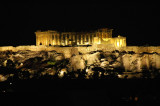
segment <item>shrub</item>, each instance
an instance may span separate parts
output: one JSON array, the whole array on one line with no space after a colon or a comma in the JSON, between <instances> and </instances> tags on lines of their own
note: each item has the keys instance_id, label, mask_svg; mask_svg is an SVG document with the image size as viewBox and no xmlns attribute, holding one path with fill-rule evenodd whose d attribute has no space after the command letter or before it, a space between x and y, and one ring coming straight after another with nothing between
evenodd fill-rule
<instances>
[{"instance_id":1,"label":"shrub","mask_svg":"<svg viewBox=\"0 0 160 106\"><path fill-rule=\"evenodd\" d=\"M51 65L55 65L56 63L56 61L48 61L47 64Z\"/></svg>"}]
</instances>

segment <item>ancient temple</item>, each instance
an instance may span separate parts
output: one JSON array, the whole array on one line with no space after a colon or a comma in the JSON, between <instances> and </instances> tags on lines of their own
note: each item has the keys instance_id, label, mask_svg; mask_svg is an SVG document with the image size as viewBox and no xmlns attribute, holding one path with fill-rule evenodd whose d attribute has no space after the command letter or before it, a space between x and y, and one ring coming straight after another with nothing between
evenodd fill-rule
<instances>
[{"instance_id":1,"label":"ancient temple","mask_svg":"<svg viewBox=\"0 0 160 106\"><path fill-rule=\"evenodd\" d=\"M119 36L114 38L112 38L112 33L113 29L103 28L95 31L85 32L59 32L51 30L45 31L39 31L35 32L36 36L36 43L37 47L38 45L55 46L78 46L82 45L81 46L97 44L102 44L111 45L117 47L121 47L126 46L126 37Z\"/></svg>"}]
</instances>

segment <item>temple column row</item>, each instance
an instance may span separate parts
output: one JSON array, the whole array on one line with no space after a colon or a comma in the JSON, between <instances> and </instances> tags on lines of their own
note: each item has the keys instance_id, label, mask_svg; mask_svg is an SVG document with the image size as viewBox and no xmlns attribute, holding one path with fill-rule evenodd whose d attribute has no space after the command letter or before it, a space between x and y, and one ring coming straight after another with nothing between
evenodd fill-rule
<instances>
[{"instance_id":1,"label":"temple column row","mask_svg":"<svg viewBox=\"0 0 160 106\"><path fill-rule=\"evenodd\" d=\"M49 39L47 35L47 38L44 34L44 36L41 36L37 37L37 45L49 45L49 40L48 42Z\"/></svg>"},{"instance_id":2,"label":"temple column row","mask_svg":"<svg viewBox=\"0 0 160 106\"><path fill-rule=\"evenodd\" d=\"M70 35L64 34L51 34L50 36L46 37L42 37L41 40L37 40L40 41L44 41L42 42L44 46L45 45L51 45L49 44L54 45L71 45L72 42L74 42L78 45L83 45L92 44L94 42L94 38L95 36L99 38L99 42L103 41L102 40L102 35L98 34L94 35L96 34L84 34L86 35L80 34L75 35L77 34L68 34Z\"/></svg>"},{"instance_id":3,"label":"temple column row","mask_svg":"<svg viewBox=\"0 0 160 106\"><path fill-rule=\"evenodd\" d=\"M86 34L84 35L77 35L75 41L77 41L78 46L79 45L83 45L92 44L92 43L94 39L94 34ZM98 37L98 36L97 35L97 37ZM73 39L73 41L74 41L74 40Z\"/></svg>"}]
</instances>

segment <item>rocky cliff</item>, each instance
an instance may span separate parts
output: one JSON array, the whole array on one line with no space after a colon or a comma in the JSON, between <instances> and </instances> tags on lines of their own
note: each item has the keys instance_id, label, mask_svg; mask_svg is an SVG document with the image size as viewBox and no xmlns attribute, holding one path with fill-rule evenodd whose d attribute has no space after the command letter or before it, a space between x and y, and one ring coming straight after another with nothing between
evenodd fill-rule
<instances>
[{"instance_id":1,"label":"rocky cliff","mask_svg":"<svg viewBox=\"0 0 160 106\"><path fill-rule=\"evenodd\" d=\"M46 77L46 76L50 78L68 78L72 79L79 78L85 79L104 78L154 78L158 76L159 75L160 65L160 54L153 52L155 53L136 53L132 51L120 51L116 50L112 51L93 51L86 53L79 53L73 54L70 58L66 58L63 53L58 53L58 52L54 50L50 51L36 51L22 50L20 51L1 51L0 54L0 81L4 81L10 78L28 79L33 78L39 78Z\"/></svg>"}]
</instances>

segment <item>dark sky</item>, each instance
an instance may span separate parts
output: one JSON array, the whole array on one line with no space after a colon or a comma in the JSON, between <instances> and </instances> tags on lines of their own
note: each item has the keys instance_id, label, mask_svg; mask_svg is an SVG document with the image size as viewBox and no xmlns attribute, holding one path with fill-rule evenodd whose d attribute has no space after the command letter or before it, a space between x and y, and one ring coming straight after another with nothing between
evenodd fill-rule
<instances>
[{"instance_id":1,"label":"dark sky","mask_svg":"<svg viewBox=\"0 0 160 106\"><path fill-rule=\"evenodd\" d=\"M68 4L46 3L17 3L1 4L0 6L1 20L0 24L1 30L0 46L7 46L11 45L15 46L20 45L35 45L35 36L34 32L38 30L47 30L70 31L83 31L92 30L105 27L109 28L113 28L113 38L120 34L127 37L127 45L156 45L160 45L158 29L160 16L159 8L158 4L154 2L150 3L122 2L120 3L96 3L86 4L82 3Z\"/></svg>"}]
</instances>

